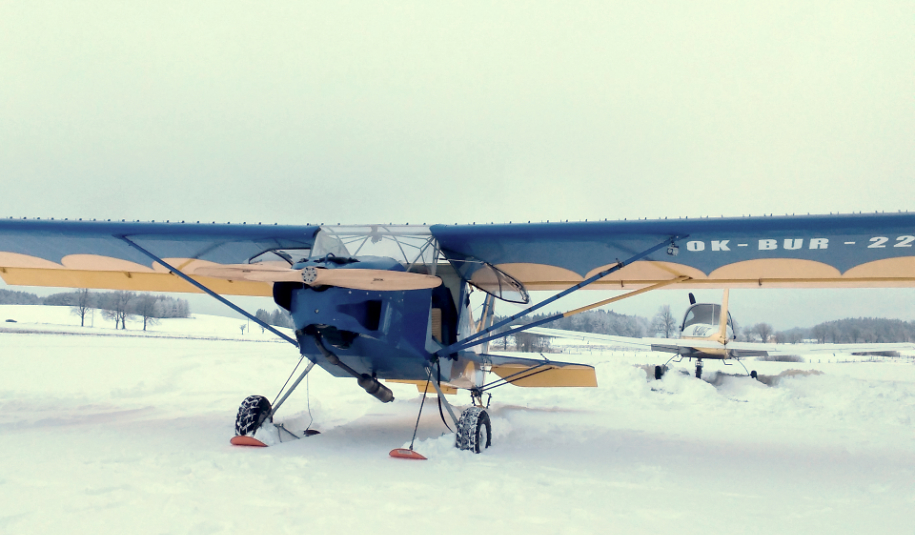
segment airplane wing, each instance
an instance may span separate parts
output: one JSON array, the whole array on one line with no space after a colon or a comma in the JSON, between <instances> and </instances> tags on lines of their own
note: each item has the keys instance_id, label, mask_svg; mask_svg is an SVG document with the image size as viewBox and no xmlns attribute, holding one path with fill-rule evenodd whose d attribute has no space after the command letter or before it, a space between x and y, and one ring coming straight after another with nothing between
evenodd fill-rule
<instances>
[{"instance_id":1,"label":"airplane wing","mask_svg":"<svg viewBox=\"0 0 915 535\"><path fill-rule=\"evenodd\" d=\"M468 358L478 359L484 364L490 366L491 372L500 378L501 382L521 387L597 387L596 373L592 366L582 364L554 361L545 358L537 359L488 354L472 355Z\"/></svg>"},{"instance_id":2,"label":"airplane wing","mask_svg":"<svg viewBox=\"0 0 915 535\"><path fill-rule=\"evenodd\" d=\"M630 289L684 278L669 288L779 287L915 287L915 213L853 215L722 218L483 225L434 225L428 228L444 254L468 280L492 277L492 272L481 268L491 265L521 282L529 290L563 290L618 262L671 240L676 247L660 249L591 285L589 289ZM266 251L277 249L309 249L321 227L305 226L103 222L0 219L0 276L9 284L163 291L196 291L123 241L126 237L191 275L195 266L243 263ZM206 284L221 294L270 295L270 282L230 281L212 278Z\"/></svg>"},{"instance_id":3,"label":"airplane wing","mask_svg":"<svg viewBox=\"0 0 915 535\"><path fill-rule=\"evenodd\" d=\"M771 354L791 354L796 355L838 353L878 354L885 352L915 352L915 343L910 342L896 343L789 344L732 341L727 344L732 356L746 357L755 356L765 356ZM531 334L569 340L580 340L584 342L586 338L589 343L615 347L629 347L635 349L674 353L681 353L683 349L724 349L722 345L715 341L687 339L651 338L639 338L579 332L538 327L528 330Z\"/></svg>"},{"instance_id":4,"label":"airplane wing","mask_svg":"<svg viewBox=\"0 0 915 535\"><path fill-rule=\"evenodd\" d=\"M529 290L563 290L619 262L673 238L677 248L663 248L590 285L588 289L632 289L686 277L668 288L794 287L915 287L915 213L813 216L794 216L554 223L532 223L488 225L435 225L430 228L446 256L458 265L467 279L488 276L481 267L492 265L518 280Z\"/></svg>"},{"instance_id":5,"label":"airplane wing","mask_svg":"<svg viewBox=\"0 0 915 535\"><path fill-rule=\"evenodd\" d=\"M589 345L593 343L613 347L631 348L637 350L654 351L681 354L689 354L689 350L702 349L710 349L721 350L726 348L718 342L707 340L658 338L644 337L640 338L590 333L536 327L527 331L533 334L555 338L563 338L569 340L587 340ZM765 356L768 349L776 344L759 344L731 342L727 346L735 356Z\"/></svg>"},{"instance_id":6,"label":"airplane wing","mask_svg":"<svg viewBox=\"0 0 915 535\"><path fill-rule=\"evenodd\" d=\"M160 223L30 220L0 220L0 276L9 285L22 285L169 292L194 292L198 290L131 246L125 238L149 251L178 269L192 275L195 269L205 269L224 264L244 263L269 251L298 250L306 257L320 227L310 226L249 225L181 223ZM199 276L194 276L197 280L219 293L233 295L272 295L272 285L266 282L236 281Z\"/></svg>"}]
</instances>

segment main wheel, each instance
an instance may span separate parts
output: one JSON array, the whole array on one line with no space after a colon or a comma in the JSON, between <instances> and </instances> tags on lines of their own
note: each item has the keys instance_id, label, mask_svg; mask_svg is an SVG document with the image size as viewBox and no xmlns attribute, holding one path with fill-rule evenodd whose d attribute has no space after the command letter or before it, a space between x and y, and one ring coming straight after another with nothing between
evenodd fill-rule
<instances>
[{"instance_id":1,"label":"main wheel","mask_svg":"<svg viewBox=\"0 0 915 535\"><path fill-rule=\"evenodd\" d=\"M660 380L663 376L663 370L662 366L657 365L659 366L655 366L654 375L656 380Z\"/></svg>"},{"instance_id":2,"label":"main wheel","mask_svg":"<svg viewBox=\"0 0 915 535\"><path fill-rule=\"evenodd\" d=\"M271 423L273 418L270 415L272 408L270 403L265 397L257 395L253 395L246 398L241 404L237 414L235 426L236 435L253 435L268 418Z\"/></svg>"},{"instance_id":3,"label":"main wheel","mask_svg":"<svg viewBox=\"0 0 915 535\"><path fill-rule=\"evenodd\" d=\"M695 369L695 377L701 379L702 373L702 367L701 365L697 365Z\"/></svg>"},{"instance_id":4,"label":"main wheel","mask_svg":"<svg viewBox=\"0 0 915 535\"><path fill-rule=\"evenodd\" d=\"M463 411L458 423L456 436L455 447L461 450L470 450L476 453L481 453L481 451L491 446L491 422L487 413L483 408L477 407L471 407Z\"/></svg>"}]
</instances>

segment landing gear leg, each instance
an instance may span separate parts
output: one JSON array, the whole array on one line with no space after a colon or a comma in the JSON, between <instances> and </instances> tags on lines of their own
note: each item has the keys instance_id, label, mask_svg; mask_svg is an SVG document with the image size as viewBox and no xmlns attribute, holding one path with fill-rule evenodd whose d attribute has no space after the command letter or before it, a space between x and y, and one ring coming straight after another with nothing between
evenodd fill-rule
<instances>
[{"instance_id":1,"label":"landing gear leg","mask_svg":"<svg viewBox=\"0 0 915 535\"><path fill-rule=\"evenodd\" d=\"M487 394L487 400L484 407L483 398L483 392L479 389L475 388L470 390L471 398L471 404L475 406L488 409L492 396L491 394Z\"/></svg>"}]
</instances>

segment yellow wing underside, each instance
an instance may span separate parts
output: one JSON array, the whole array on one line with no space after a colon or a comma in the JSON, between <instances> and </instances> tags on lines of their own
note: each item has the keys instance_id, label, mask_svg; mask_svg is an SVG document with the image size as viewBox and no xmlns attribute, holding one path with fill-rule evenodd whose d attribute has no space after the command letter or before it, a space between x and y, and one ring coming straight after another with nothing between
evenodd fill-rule
<instances>
[{"instance_id":1,"label":"yellow wing underside","mask_svg":"<svg viewBox=\"0 0 915 535\"><path fill-rule=\"evenodd\" d=\"M570 364L562 365L535 366L522 364L505 364L503 365L494 365L490 368L492 373L516 386L536 388L563 387L598 387L595 369L590 366ZM410 384L414 384L420 393L426 390L426 381L400 380L387 380L385 382ZM449 395L456 394L459 387L443 382L440 386L444 394ZM426 391L430 394L436 394L434 388L430 385Z\"/></svg>"},{"instance_id":2,"label":"yellow wing underside","mask_svg":"<svg viewBox=\"0 0 915 535\"><path fill-rule=\"evenodd\" d=\"M636 289L682 277L686 279L666 287L682 289L767 287L772 288L823 287L869 288L886 287L915 287L915 257L899 257L864 263L843 273L831 266L815 261L795 259L757 259L725 265L708 274L682 264L658 261L644 261L636 262L590 285L585 289L620 290ZM0 276L8 285L41 286L142 291L199 293L199 290L157 264L151 266L95 255L68 255L60 264L25 255L0 252ZM496 266L524 284L529 291L556 291L563 290L608 267L602 266L583 277L569 270L549 265L513 263ZM220 265L193 259L167 258L167 262L222 295L271 296L271 283L230 280L194 275L194 269Z\"/></svg>"},{"instance_id":3,"label":"yellow wing underside","mask_svg":"<svg viewBox=\"0 0 915 535\"><path fill-rule=\"evenodd\" d=\"M0 277L9 285L80 288L158 292L171 293L202 293L200 290L158 264L147 266L123 260L95 255L69 255L59 264L38 258L12 253L0 253ZM219 294L250 296L272 296L272 284L264 282L237 281L194 275L194 269L219 265L214 263L195 259L167 258L165 261Z\"/></svg>"}]
</instances>

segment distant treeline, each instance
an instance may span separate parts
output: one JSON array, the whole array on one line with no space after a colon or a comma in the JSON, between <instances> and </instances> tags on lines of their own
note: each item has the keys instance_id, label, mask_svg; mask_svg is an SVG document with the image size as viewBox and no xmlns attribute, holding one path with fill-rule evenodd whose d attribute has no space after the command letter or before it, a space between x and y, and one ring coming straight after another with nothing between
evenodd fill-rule
<instances>
[{"instance_id":1,"label":"distant treeline","mask_svg":"<svg viewBox=\"0 0 915 535\"><path fill-rule=\"evenodd\" d=\"M294 329L294 323L291 314L284 309L278 308L271 313L264 309L258 309L255 315L256 318L270 325L287 328Z\"/></svg>"},{"instance_id":2,"label":"distant treeline","mask_svg":"<svg viewBox=\"0 0 915 535\"><path fill-rule=\"evenodd\" d=\"M592 333L632 337L641 337L646 335L651 327L651 323L645 318L638 316L623 315L609 310L598 309L563 318L544 324L543 327L547 328ZM540 352L549 351L549 338L527 333L520 333L513 336L496 340L491 343L497 348L506 349L513 345L517 351ZM534 314L529 319L517 320L508 326L501 328L496 332L503 332L511 326L526 324L546 318L552 314ZM494 324L505 318L496 316Z\"/></svg>"},{"instance_id":3,"label":"distant treeline","mask_svg":"<svg viewBox=\"0 0 915 535\"><path fill-rule=\"evenodd\" d=\"M38 297L37 295L25 292L0 289L0 304L23 305L40 305L44 304L43 298Z\"/></svg>"},{"instance_id":4,"label":"distant treeline","mask_svg":"<svg viewBox=\"0 0 915 535\"><path fill-rule=\"evenodd\" d=\"M915 322L909 322L895 319L877 318L848 318L818 324L810 328L797 328L775 333L776 341L784 343L794 343L804 340L815 340L819 343L892 343L911 342L915 341Z\"/></svg>"},{"instance_id":5,"label":"distant treeline","mask_svg":"<svg viewBox=\"0 0 915 535\"><path fill-rule=\"evenodd\" d=\"M72 307L74 314L80 317L82 326L85 322L86 314L93 309L101 310L104 318L115 321L115 328L126 329L126 319L137 317L144 321L143 329L155 323L161 318L185 318L190 316L189 304L187 300L167 296L138 292L115 291L111 292L96 292L85 289L58 293L45 297L40 297L34 294L18 291L0 290L0 304L66 306Z\"/></svg>"},{"instance_id":6,"label":"distant treeline","mask_svg":"<svg viewBox=\"0 0 915 535\"><path fill-rule=\"evenodd\" d=\"M598 309L558 319L542 326L554 329L631 337L641 337L646 335L651 327L651 322L645 318L639 316L619 314L611 310ZM547 317L552 314L536 314L531 317L530 323Z\"/></svg>"}]
</instances>

